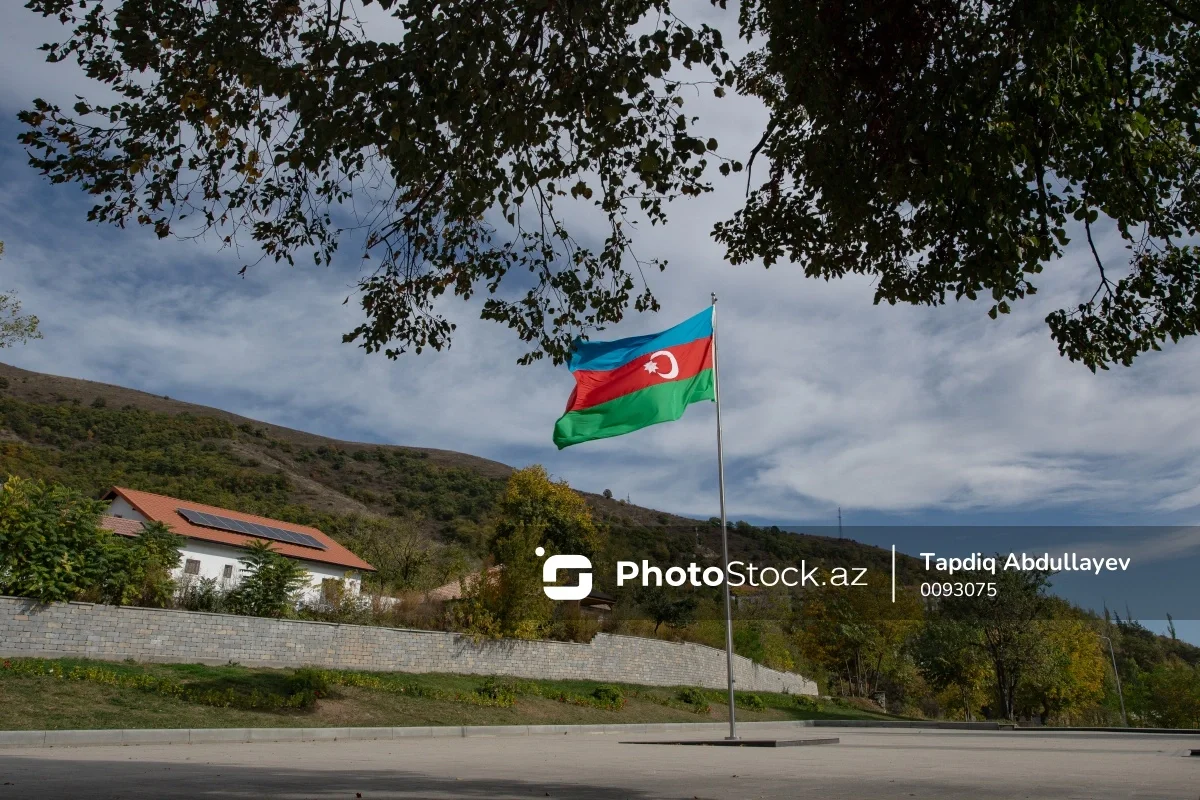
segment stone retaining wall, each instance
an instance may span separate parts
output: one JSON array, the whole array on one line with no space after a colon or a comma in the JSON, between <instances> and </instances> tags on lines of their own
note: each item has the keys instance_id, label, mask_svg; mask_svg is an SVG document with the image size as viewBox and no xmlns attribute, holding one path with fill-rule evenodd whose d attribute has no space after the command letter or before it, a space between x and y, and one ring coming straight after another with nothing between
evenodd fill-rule
<instances>
[{"instance_id":1,"label":"stone retaining wall","mask_svg":"<svg viewBox=\"0 0 1200 800\"><path fill-rule=\"evenodd\" d=\"M598 633L591 643L504 640L473 642L470 638L451 633L303 621L279 620L220 614L75 603L42 604L19 598L0 597L0 656L58 657L221 664L233 661L248 666L298 667L306 665L341 669L408 672L439 672L553 679L582 679L654 685L687 685L716 688L726 687L726 657L724 651L701 645ZM816 683L799 675L767 668L736 655L733 663L736 689L816 695Z\"/></svg>"}]
</instances>

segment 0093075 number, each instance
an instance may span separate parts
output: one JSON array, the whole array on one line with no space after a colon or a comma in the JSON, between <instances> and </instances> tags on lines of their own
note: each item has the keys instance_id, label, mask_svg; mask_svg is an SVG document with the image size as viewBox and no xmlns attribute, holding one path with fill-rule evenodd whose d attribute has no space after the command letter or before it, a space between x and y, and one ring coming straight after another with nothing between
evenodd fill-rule
<instances>
[{"instance_id":1,"label":"0093075 number","mask_svg":"<svg viewBox=\"0 0 1200 800\"><path fill-rule=\"evenodd\" d=\"M940 582L938 583L921 583L921 592L923 597L964 597L984 596L993 597L997 596L997 588L995 583L973 582Z\"/></svg>"}]
</instances>

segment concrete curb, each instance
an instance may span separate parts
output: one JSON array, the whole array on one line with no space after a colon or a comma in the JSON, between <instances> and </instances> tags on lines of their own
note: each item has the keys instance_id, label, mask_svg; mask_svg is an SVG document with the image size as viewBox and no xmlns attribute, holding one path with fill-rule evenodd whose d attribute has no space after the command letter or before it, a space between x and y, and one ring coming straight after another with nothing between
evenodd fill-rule
<instances>
[{"instance_id":1,"label":"concrete curb","mask_svg":"<svg viewBox=\"0 0 1200 800\"><path fill-rule=\"evenodd\" d=\"M801 722L807 727L870 728L918 729L990 731L1011 730L1014 726L995 722L914 721L894 720L806 720Z\"/></svg>"},{"instance_id":2,"label":"concrete curb","mask_svg":"<svg viewBox=\"0 0 1200 800\"><path fill-rule=\"evenodd\" d=\"M386 740L414 738L515 737L552 735L624 733L652 733L685 731L726 730L726 723L646 723L642 724L447 726L394 727L268 728L155 729L67 730L33 731L0 731L0 747L40 747L121 746L145 744L192 744L364 740ZM740 727L809 727L810 721L742 722Z\"/></svg>"},{"instance_id":3,"label":"concrete curb","mask_svg":"<svg viewBox=\"0 0 1200 800\"><path fill-rule=\"evenodd\" d=\"M333 741L393 740L414 738L515 737L561 735L632 734L690 731L726 731L727 723L652 723L630 724L379 727L151 729L0 731L0 748L110 746ZM740 723L738 727L750 730L768 728L848 728L926 730L1015 731L1030 733L1086 733L1199 735L1200 731L1190 730L1107 728L1021 728L994 722L958 722L851 720L792 720Z\"/></svg>"},{"instance_id":4,"label":"concrete curb","mask_svg":"<svg viewBox=\"0 0 1200 800\"><path fill-rule=\"evenodd\" d=\"M1200 729L1139 728L1073 727L1062 727L1040 726L1038 727L1018 727L1014 729L1023 732L1078 733L1102 733L1143 734L1178 735L1200 736Z\"/></svg>"}]
</instances>

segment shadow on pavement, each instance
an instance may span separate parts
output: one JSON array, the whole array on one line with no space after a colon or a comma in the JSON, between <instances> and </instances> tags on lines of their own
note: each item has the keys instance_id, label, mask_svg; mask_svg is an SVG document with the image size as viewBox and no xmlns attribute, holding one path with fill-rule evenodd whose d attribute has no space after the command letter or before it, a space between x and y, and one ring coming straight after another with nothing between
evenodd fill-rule
<instances>
[{"instance_id":1,"label":"shadow on pavement","mask_svg":"<svg viewBox=\"0 0 1200 800\"><path fill-rule=\"evenodd\" d=\"M36 798L42 800L57 798L87 798L91 800L146 800L161 798L285 798L289 800L361 797L366 800L425 798L492 798L504 800L544 797L586 800L658 800L667 796L656 793L650 794L626 788L528 780L435 777L401 769L357 771L317 770L197 763L47 759L5 756L0 757L0 798Z\"/></svg>"}]
</instances>

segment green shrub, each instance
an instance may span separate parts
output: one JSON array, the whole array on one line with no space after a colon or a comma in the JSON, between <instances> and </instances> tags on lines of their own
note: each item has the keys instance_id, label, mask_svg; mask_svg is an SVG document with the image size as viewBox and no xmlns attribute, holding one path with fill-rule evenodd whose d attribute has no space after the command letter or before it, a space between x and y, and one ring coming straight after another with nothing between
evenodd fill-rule
<instances>
[{"instance_id":1,"label":"green shrub","mask_svg":"<svg viewBox=\"0 0 1200 800\"><path fill-rule=\"evenodd\" d=\"M188 611L209 612L220 612L226 610L226 593L220 589L215 578L197 578L193 576L185 576L177 592L176 602L179 607Z\"/></svg>"},{"instance_id":2,"label":"green shrub","mask_svg":"<svg viewBox=\"0 0 1200 800\"><path fill-rule=\"evenodd\" d=\"M329 676L322 670L314 668L299 668L287 680L286 685L289 695L304 694L310 694L315 699L328 695L330 684Z\"/></svg>"},{"instance_id":3,"label":"green shrub","mask_svg":"<svg viewBox=\"0 0 1200 800\"><path fill-rule=\"evenodd\" d=\"M605 684L596 687L592 693L592 697L602 706L615 709L623 708L626 702L623 691L619 687L611 685Z\"/></svg>"},{"instance_id":4,"label":"green shrub","mask_svg":"<svg viewBox=\"0 0 1200 800\"><path fill-rule=\"evenodd\" d=\"M482 698L502 707L510 707L515 704L517 696L516 688L512 683L498 681L490 676L479 686L475 689L475 693Z\"/></svg>"},{"instance_id":5,"label":"green shrub","mask_svg":"<svg viewBox=\"0 0 1200 800\"><path fill-rule=\"evenodd\" d=\"M817 698L806 695L796 695L794 698L794 704L798 710L809 712L816 712L821 710L821 706Z\"/></svg>"},{"instance_id":6,"label":"green shrub","mask_svg":"<svg viewBox=\"0 0 1200 800\"><path fill-rule=\"evenodd\" d=\"M709 705L708 698L704 691L697 688L688 687L679 690L676 695L677 700L691 706L696 713L708 713L709 709Z\"/></svg>"},{"instance_id":7,"label":"green shrub","mask_svg":"<svg viewBox=\"0 0 1200 800\"><path fill-rule=\"evenodd\" d=\"M735 702L737 706L748 710L757 711L765 711L767 707L765 702L758 694L747 694L737 693L735 696Z\"/></svg>"}]
</instances>

